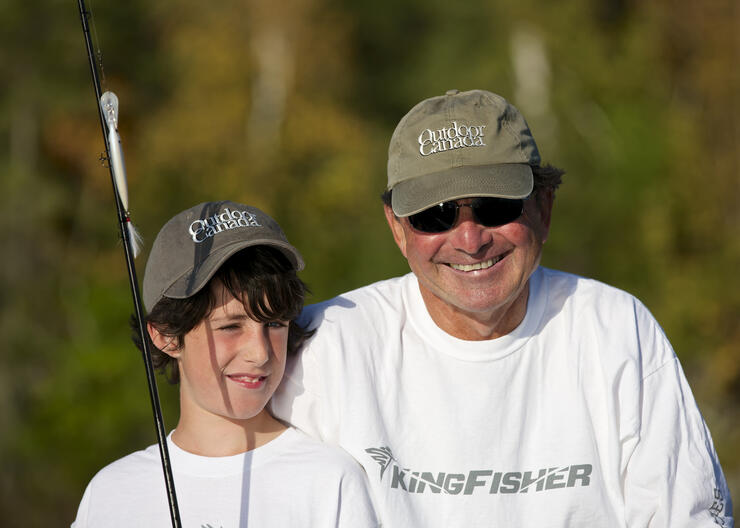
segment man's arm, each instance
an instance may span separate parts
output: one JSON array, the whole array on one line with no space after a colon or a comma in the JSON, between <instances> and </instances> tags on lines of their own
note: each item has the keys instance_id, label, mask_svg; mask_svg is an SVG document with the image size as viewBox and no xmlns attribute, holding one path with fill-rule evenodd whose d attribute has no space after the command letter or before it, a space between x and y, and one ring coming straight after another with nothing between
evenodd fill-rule
<instances>
[{"instance_id":1,"label":"man's arm","mask_svg":"<svg viewBox=\"0 0 740 528\"><path fill-rule=\"evenodd\" d=\"M673 359L645 377L643 383L641 422L634 449L626 463L624 485L627 527L733 527L732 506L728 488L715 451L709 431L697 406L678 359Z\"/></svg>"},{"instance_id":2,"label":"man's arm","mask_svg":"<svg viewBox=\"0 0 740 528\"><path fill-rule=\"evenodd\" d=\"M289 360L281 383L270 401L270 409L273 416L287 422L311 436L325 442L326 435L321 426L324 422L321 418L324 413L322 407L321 386L315 383L311 375L315 370L314 365L316 358L304 348L294 357ZM306 367L305 362L311 363Z\"/></svg>"}]
</instances>

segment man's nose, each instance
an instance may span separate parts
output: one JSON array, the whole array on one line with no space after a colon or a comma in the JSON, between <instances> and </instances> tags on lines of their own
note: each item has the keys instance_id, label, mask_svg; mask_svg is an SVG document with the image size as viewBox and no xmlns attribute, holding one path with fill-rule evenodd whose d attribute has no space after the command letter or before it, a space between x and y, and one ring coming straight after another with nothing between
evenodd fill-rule
<instances>
[{"instance_id":1,"label":"man's nose","mask_svg":"<svg viewBox=\"0 0 740 528\"><path fill-rule=\"evenodd\" d=\"M470 204L461 204L459 209L457 222L450 233L450 240L454 247L459 250L471 255L475 255L486 249L492 244L493 238L489 230L484 226L477 222L473 214Z\"/></svg>"}]
</instances>

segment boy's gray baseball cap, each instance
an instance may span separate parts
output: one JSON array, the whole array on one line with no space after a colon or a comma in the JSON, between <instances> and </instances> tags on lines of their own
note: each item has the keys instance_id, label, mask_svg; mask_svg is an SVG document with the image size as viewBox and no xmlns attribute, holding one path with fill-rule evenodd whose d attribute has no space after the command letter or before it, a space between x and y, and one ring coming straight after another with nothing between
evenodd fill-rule
<instances>
[{"instance_id":1,"label":"boy's gray baseball cap","mask_svg":"<svg viewBox=\"0 0 740 528\"><path fill-rule=\"evenodd\" d=\"M143 284L143 301L148 312L164 297L179 299L188 298L202 289L225 261L235 253L247 247L259 245L267 245L280 250L298 271L304 268L304 261L297 249L290 244L277 222L257 208L229 201L201 203L176 215L163 226L153 244L146 266Z\"/></svg>"},{"instance_id":2,"label":"boy's gray baseball cap","mask_svg":"<svg viewBox=\"0 0 740 528\"><path fill-rule=\"evenodd\" d=\"M517 199L527 197L533 190L532 165L540 165L540 156L532 134L524 118L518 110L501 96L482 90L465 91L450 90L444 95L424 100L409 111L398 124L390 141L388 163L388 190L392 190L392 209L398 217L408 216L442 202L468 197L497 197Z\"/></svg>"}]
</instances>

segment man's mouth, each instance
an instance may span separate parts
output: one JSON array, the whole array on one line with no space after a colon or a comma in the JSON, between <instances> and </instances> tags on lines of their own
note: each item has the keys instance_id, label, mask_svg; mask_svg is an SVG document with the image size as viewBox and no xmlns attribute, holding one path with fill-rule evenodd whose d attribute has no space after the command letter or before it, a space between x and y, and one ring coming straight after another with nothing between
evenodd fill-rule
<instances>
[{"instance_id":1,"label":"man's mouth","mask_svg":"<svg viewBox=\"0 0 740 528\"><path fill-rule=\"evenodd\" d=\"M467 272L486 269L491 267L504 258L505 255L500 255L488 260L472 264L458 264L450 263L449 266L456 270Z\"/></svg>"}]
</instances>

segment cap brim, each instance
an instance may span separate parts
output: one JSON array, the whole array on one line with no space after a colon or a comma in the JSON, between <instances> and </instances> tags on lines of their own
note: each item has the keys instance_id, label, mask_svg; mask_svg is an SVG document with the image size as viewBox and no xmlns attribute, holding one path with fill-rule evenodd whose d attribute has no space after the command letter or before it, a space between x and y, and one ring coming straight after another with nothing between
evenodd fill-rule
<instances>
[{"instance_id":1,"label":"cap brim","mask_svg":"<svg viewBox=\"0 0 740 528\"><path fill-rule=\"evenodd\" d=\"M197 269L193 269L179 278L164 291L161 296L178 299L188 298L202 289L224 263L237 252L248 247L263 245L270 246L280 250L283 254L292 264L297 272L304 268L304 262L301 256L292 245L272 239L256 239L247 241L240 241L225 246L209 255Z\"/></svg>"},{"instance_id":2,"label":"cap brim","mask_svg":"<svg viewBox=\"0 0 740 528\"><path fill-rule=\"evenodd\" d=\"M533 189L533 176L531 168L528 164L499 164L493 165L459 167L399 182L392 189L392 208L395 215L401 217L412 215L439 203L469 197L495 197L517 199L523 199L530 195Z\"/></svg>"}]
</instances>

